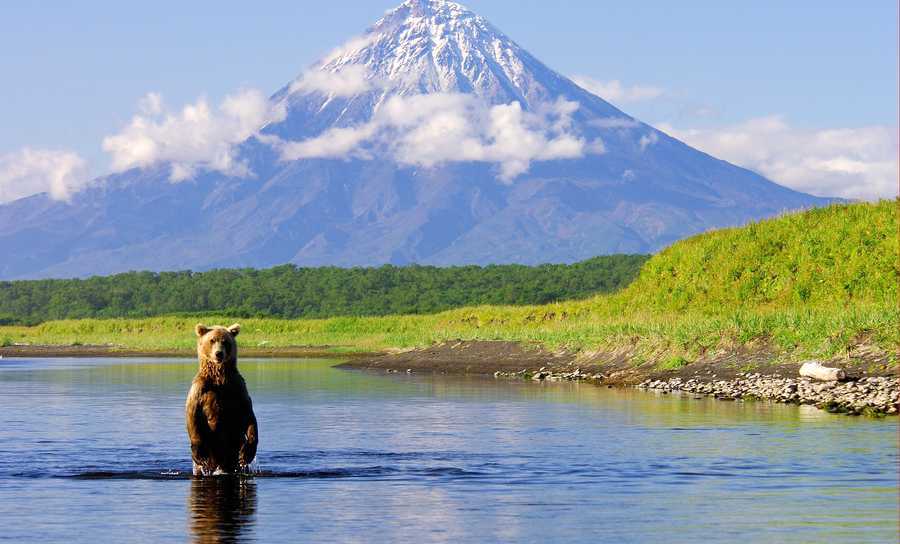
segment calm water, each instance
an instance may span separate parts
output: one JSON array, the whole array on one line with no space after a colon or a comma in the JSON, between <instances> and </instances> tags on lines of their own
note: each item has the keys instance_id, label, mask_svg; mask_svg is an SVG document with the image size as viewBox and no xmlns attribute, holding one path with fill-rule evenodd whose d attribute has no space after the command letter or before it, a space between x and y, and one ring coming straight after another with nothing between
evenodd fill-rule
<instances>
[{"instance_id":1,"label":"calm water","mask_svg":"<svg viewBox=\"0 0 900 544\"><path fill-rule=\"evenodd\" d=\"M758 403L733 403L573 384L546 384L342 371L321 360L242 360L260 426L259 476L251 479L192 480L182 403L195 368L194 361L84 359L0 360L0 540L90 542L240 542L244 541L395 542L538 542L659 541L895 542L897 538L898 468L897 419L877 420L827 415L814 409Z\"/></svg>"}]
</instances>

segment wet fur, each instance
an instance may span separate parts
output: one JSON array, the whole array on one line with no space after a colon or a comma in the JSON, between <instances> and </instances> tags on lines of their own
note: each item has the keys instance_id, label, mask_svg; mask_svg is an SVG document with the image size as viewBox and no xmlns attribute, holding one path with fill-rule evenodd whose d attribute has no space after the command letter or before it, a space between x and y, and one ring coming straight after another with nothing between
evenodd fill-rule
<instances>
[{"instance_id":1,"label":"wet fur","mask_svg":"<svg viewBox=\"0 0 900 544\"><path fill-rule=\"evenodd\" d=\"M199 368L188 394L185 409L187 431L190 438L195 474L231 473L246 472L256 453L258 441L257 423L245 382L237 368L237 346L234 338L241 328L235 324L228 328L197 326ZM222 358L216 359L215 351L222 351Z\"/></svg>"}]
</instances>

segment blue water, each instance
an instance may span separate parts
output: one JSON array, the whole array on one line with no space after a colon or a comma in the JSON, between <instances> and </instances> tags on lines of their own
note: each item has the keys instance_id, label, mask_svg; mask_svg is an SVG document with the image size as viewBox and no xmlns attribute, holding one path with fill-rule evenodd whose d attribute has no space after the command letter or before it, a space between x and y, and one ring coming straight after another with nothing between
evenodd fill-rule
<instances>
[{"instance_id":1,"label":"blue water","mask_svg":"<svg viewBox=\"0 0 900 544\"><path fill-rule=\"evenodd\" d=\"M897 542L898 466L897 421L830 415L809 407L721 401L566 383L547 384L338 370L323 360L243 360L241 364L260 424L259 475L253 478L192 479L182 404L196 365L193 361L137 359L3 359L0 368L0 539L15 542L552 542L683 542Z\"/></svg>"}]
</instances>

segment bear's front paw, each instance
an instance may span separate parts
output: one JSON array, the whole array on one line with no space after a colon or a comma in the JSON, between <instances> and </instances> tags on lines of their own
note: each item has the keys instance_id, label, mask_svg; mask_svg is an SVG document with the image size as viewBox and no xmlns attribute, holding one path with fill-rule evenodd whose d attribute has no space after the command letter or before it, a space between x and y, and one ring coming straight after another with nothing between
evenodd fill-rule
<instances>
[{"instance_id":1,"label":"bear's front paw","mask_svg":"<svg viewBox=\"0 0 900 544\"><path fill-rule=\"evenodd\" d=\"M260 473L258 463L256 457L248 464L242 461L239 466L239 473L249 475L257 474Z\"/></svg>"},{"instance_id":2,"label":"bear's front paw","mask_svg":"<svg viewBox=\"0 0 900 544\"><path fill-rule=\"evenodd\" d=\"M216 467L208 466L199 464L193 461L193 476L210 476L222 474L224 473Z\"/></svg>"}]
</instances>

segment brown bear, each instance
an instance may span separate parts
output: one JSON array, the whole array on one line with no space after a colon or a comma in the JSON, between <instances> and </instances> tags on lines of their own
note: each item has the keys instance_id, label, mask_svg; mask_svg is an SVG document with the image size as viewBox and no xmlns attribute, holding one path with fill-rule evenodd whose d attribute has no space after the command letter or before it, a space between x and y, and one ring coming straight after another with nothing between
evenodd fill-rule
<instances>
[{"instance_id":1,"label":"brown bear","mask_svg":"<svg viewBox=\"0 0 900 544\"><path fill-rule=\"evenodd\" d=\"M241 329L238 323L226 328L219 326L207 327L199 323L196 328L199 368L187 397L185 410L187 431L191 442L194 475L210 475L216 473L236 474L249 471L249 466L255 457L258 443L257 423L245 382L237 368L237 347L235 339Z\"/></svg>"}]
</instances>

